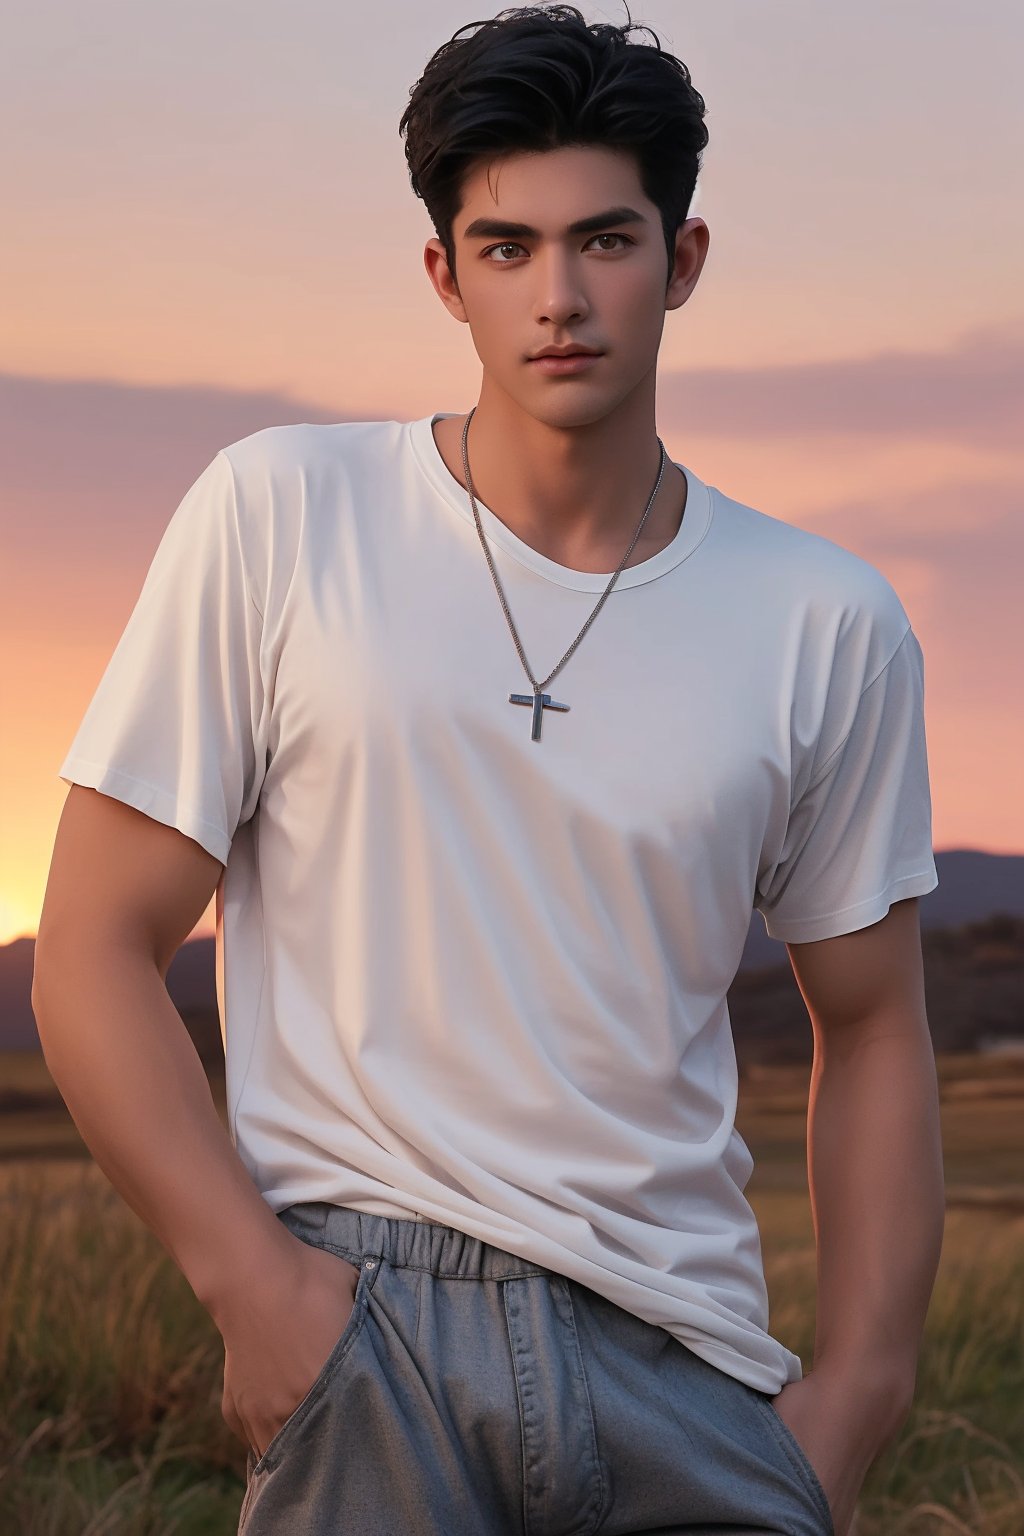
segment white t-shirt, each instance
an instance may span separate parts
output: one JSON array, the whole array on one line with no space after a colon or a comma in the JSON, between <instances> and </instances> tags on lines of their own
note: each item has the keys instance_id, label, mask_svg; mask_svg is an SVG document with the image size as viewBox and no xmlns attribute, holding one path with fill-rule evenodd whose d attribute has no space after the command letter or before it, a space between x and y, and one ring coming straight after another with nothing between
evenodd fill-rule
<instances>
[{"instance_id":1,"label":"white t-shirt","mask_svg":"<svg viewBox=\"0 0 1024 1536\"><path fill-rule=\"evenodd\" d=\"M779 941L814 941L874 924L894 902L935 888L920 648L895 590L875 567L838 544L736 502L683 466L689 492L678 535L657 555L623 571L600 613L547 692L569 710L544 709L540 741L509 693L531 693L484 556L467 496L442 459L426 419L287 425L261 430L219 451L184 495L163 535L135 606L60 770L61 779L96 788L183 832L227 864L216 893L216 970L231 1141L273 1211L307 1200L446 1224L574 1279L669 1333L721 1370L771 1394L802 1375L800 1358L771 1336L758 1225L743 1192L754 1163L734 1125L738 1078L727 1000L755 907ZM532 550L478 500L483 527L533 674L545 678L588 619L611 574L575 572Z\"/></svg>"}]
</instances>

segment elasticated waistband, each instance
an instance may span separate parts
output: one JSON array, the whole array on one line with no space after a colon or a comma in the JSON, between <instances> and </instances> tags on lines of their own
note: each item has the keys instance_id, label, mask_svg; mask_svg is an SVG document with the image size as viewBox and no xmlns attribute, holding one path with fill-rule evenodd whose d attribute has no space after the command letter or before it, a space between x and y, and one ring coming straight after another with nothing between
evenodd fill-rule
<instances>
[{"instance_id":1,"label":"elasticated waistband","mask_svg":"<svg viewBox=\"0 0 1024 1536\"><path fill-rule=\"evenodd\" d=\"M422 1269L438 1276L487 1280L502 1280L534 1275L553 1275L554 1271L448 1226L427 1221L417 1215L401 1218L368 1213L326 1202L305 1202L282 1209L276 1216L294 1235L335 1252L358 1266L369 1255L397 1266Z\"/></svg>"}]
</instances>

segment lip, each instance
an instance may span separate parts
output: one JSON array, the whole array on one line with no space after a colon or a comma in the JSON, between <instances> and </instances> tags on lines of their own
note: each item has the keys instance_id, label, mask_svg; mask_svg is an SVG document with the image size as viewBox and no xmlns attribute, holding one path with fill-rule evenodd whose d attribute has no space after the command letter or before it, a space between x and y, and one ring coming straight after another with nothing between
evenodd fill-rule
<instances>
[{"instance_id":1,"label":"lip","mask_svg":"<svg viewBox=\"0 0 1024 1536\"><path fill-rule=\"evenodd\" d=\"M542 372L554 375L569 374L583 371L600 360L603 354L578 352L562 356L550 354L529 359L529 365Z\"/></svg>"},{"instance_id":2,"label":"lip","mask_svg":"<svg viewBox=\"0 0 1024 1536\"><path fill-rule=\"evenodd\" d=\"M582 343L571 343L560 348L553 345L546 346L539 353L531 355L530 360L535 360L541 356L554 356L563 357L573 355L600 355L601 349L592 348Z\"/></svg>"}]
</instances>

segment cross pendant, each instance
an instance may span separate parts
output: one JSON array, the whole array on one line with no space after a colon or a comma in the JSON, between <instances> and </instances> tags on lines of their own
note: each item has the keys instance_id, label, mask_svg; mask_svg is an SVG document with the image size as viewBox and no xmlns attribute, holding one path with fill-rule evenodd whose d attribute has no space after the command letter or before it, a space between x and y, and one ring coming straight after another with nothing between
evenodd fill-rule
<instances>
[{"instance_id":1,"label":"cross pendant","mask_svg":"<svg viewBox=\"0 0 1024 1536\"><path fill-rule=\"evenodd\" d=\"M533 709L531 739L535 741L541 741L542 712L544 708L550 708L565 712L571 707L566 704L553 701L550 695L535 688L533 695L511 693L508 700L514 704L531 705Z\"/></svg>"}]
</instances>

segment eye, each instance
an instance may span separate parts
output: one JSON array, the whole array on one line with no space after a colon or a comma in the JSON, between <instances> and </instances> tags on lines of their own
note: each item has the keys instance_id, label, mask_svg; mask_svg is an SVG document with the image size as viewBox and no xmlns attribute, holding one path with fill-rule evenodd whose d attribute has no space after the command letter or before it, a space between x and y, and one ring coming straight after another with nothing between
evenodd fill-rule
<instances>
[{"instance_id":1,"label":"eye","mask_svg":"<svg viewBox=\"0 0 1024 1536\"><path fill-rule=\"evenodd\" d=\"M505 250L524 249L515 242L506 242L500 245L490 247L480 254L486 257L490 255L491 251ZM503 261L494 264L509 264Z\"/></svg>"},{"instance_id":2,"label":"eye","mask_svg":"<svg viewBox=\"0 0 1024 1536\"><path fill-rule=\"evenodd\" d=\"M596 240L611 239L616 239L624 241L627 245L633 243L629 237L617 232L610 232L596 235L592 238Z\"/></svg>"},{"instance_id":3,"label":"eye","mask_svg":"<svg viewBox=\"0 0 1024 1536\"><path fill-rule=\"evenodd\" d=\"M593 235L587 244L591 244L595 241L609 239L622 241L627 246L635 243L632 238L618 232L606 232ZM516 242L502 242L504 243L486 248L480 255L488 259L493 251L518 250L522 252L525 248ZM502 260L491 263L498 265L510 264L510 261ZM605 247L605 250L614 249Z\"/></svg>"}]
</instances>

